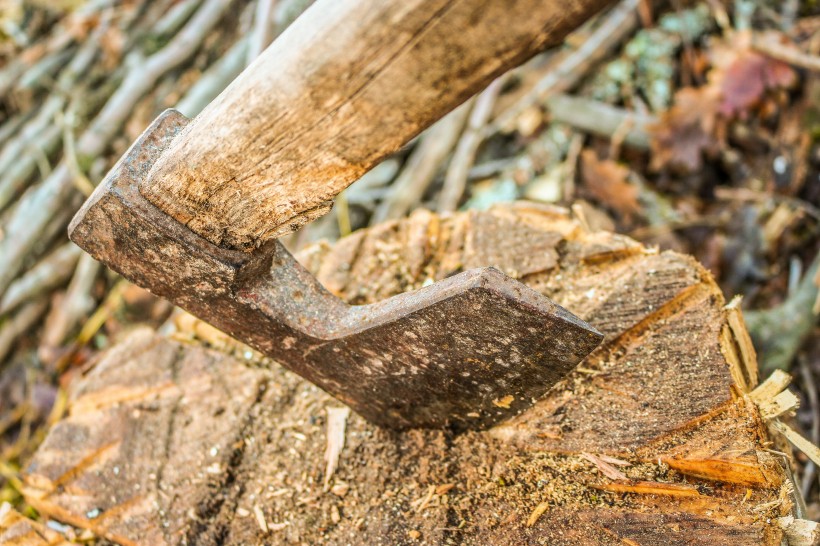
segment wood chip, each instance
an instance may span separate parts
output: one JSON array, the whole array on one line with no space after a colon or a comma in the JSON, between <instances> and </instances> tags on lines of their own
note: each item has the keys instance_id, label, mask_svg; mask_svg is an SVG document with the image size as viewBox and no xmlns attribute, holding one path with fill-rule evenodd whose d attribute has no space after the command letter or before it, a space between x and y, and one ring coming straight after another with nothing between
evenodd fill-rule
<instances>
[{"instance_id":1,"label":"wood chip","mask_svg":"<svg viewBox=\"0 0 820 546\"><path fill-rule=\"evenodd\" d=\"M254 515L260 528L263 533L267 533L269 530L269 528L263 513L261 509L258 505L254 505L253 510Z\"/></svg>"},{"instance_id":2,"label":"wood chip","mask_svg":"<svg viewBox=\"0 0 820 546\"><path fill-rule=\"evenodd\" d=\"M812 546L820 543L820 523L812 521L800 519L796 519L791 516L778 518L778 523L783 530L790 546Z\"/></svg>"},{"instance_id":3,"label":"wood chip","mask_svg":"<svg viewBox=\"0 0 820 546\"><path fill-rule=\"evenodd\" d=\"M765 381L751 392L749 396L756 404L773 398L787 387L791 381L791 376L782 370L775 370Z\"/></svg>"},{"instance_id":4,"label":"wood chip","mask_svg":"<svg viewBox=\"0 0 820 546\"><path fill-rule=\"evenodd\" d=\"M796 447L812 460L815 464L820 465L820 448L788 426L776 419L772 424L776 430L782 434Z\"/></svg>"},{"instance_id":5,"label":"wood chip","mask_svg":"<svg viewBox=\"0 0 820 546\"><path fill-rule=\"evenodd\" d=\"M435 494L436 486L432 485L428 487L428 488L426 493L424 497L413 502L411 505L415 506L416 512L419 513L423 511L431 502Z\"/></svg>"},{"instance_id":6,"label":"wood chip","mask_svg":"<svg viewBox=\"0 0 820 546\"><path fill-rule=\"evenodd\" d=\"M595 456L596 457L610 464L618 466L631 466L632 463L613 457L604 454L600 454Z\"/></svg>"},{"instance_id":7,"label":"wood chip","mask_svg":"<svg viewBox=\"0 0 820 546\"><path fill-rule=\"evenodd\" d=\"M701 495L694 486L678 484L644 481L631 481L626 483L614 483L597 486L596 488L607 491L621 493L646 494L679 497L697 497Z\"/></svg>"},{"instance_id":8,"label":"wood chip","mask_svg":"<svg viewBox=\"0 0 820 546\"><path fill-rule=\"evenodd\" d=\"M738 371L740 375L735 378L746 393L759 383L759 377L756 352L744 320L741 308L742 296L735 296L725 307L727 325L739 357L737 365L741 367Z\"/></svg>"},{"instance_id":9,"label":"wood chip","mask_svg":"<svg viewBox=\"0 0 820 546\"><path fill-rule=\"evenodd\" d=\"M527 521L527 526L532 527L538 520L541 516L549 507L549 504L546 500L537 506L532 512L529 517Z\"/></svg>"},{"instance_id":10,"label":"wood chip","mask_svg":"<svg viewBox=\"0 0 820 546\"><path fill-rule=\"evenodd\" d=\"M764 419L773 419L779 417L796 409L799 405L799 399L791 391L784 390L772 399L763 401L758 404L761 415Z\"/></svg>"},{"instance_id":11,"label":"wood chip","mask_svg":"<svg viewBox=\"0 0 820 546\"><path fill-rule=\"evenodd\" d=\"M333 494L339 497L343 498L348 492L350 488L349 484L345 482L341 481L337 481L330 490Z\"/></svg>"},{"instance_id":12,"label":"wood chip","mask_svg":"<svg viewBox=\"0 0 820 546\"><path fill-rule=\"evenodd\" d=\"M454 483L448 483L446 484L440 485L436 487L435 492L436 495L443 495L447 493L456 486L455 485Z\"/></svg>"},{"instance_id":13,"label":"wood chip","mask_svg":"<svg viewBox=\"0 0 820 546\"><path fill-rule=\"evenodd\" d=\"M351 410L346 407L341 408L337 407L326 407L327 419L327 446L325 454L326 467L323 490L326 492L330 490L330 481L334 473L337 468L340 455L344 446L345 438L346 422Z\"/></svg>"},{"instance_id":14,"label":"wood chip","mask_svg":"<svg viewBox=\"0 0 820 546\"><path fill-rule=\"evenodd\" d=\"M611 479L616 480L628 480L627 476L625 475L609 463L604 460L601 457L587 453L582 453L581 457L593 463L602 474Z\"/></svg>"}]
</instances>

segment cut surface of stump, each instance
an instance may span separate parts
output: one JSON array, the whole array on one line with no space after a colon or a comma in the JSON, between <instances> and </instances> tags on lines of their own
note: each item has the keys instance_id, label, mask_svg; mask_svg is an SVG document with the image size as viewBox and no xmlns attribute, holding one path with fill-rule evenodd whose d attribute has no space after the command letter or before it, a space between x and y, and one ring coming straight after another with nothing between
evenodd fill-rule
<instances>
[{"instance_id":1,"label":"cut surface of stump","mask_svg":"<svg viewBox=\"0 0 820 546\"><path fill-rule=\"evenodd\" d=\"M399 433L374 427L311 384L217 335L198 335L199 340L183 341L141 329L107 352L73 387L69 413L50 433L25 473L25 499L43 514L87 529L120 544L453 544L466 545L609 544L672 545L676 544L777 545L782 537L775 518L789 514L790 504L782 462L772 451L756 407L743 395L757 383L755 359L748 354L743 323L729 310L709 273L688 256L648 249L623 236L586 232L562 210L520 204L441 217L425 212L353 234L332 246L320 244L304 250L298 258L330 290L352 304L373 302L472 267L493 265L550 297L606 334L605 342L547 396L516 418L486 432L410 431Z\"/></svg>"}]
</instances>

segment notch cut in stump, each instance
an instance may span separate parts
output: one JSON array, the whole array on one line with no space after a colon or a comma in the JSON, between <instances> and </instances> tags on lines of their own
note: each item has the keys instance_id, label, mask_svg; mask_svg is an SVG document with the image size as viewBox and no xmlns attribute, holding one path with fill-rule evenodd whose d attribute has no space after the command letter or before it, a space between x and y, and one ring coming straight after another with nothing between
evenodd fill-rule
<instances>
[{"instance_id":1,"label":"notch cut in stump","mask_svg":"<svg viewBox=\"0 0 820 546\"><path fill-rule=\"evenodd\" d=\"M765 450L768 435L755 406L742 395L756 384L756 364L747 354L742 323L724 307L724 300L710 275L691 258L670 252L656 253L623 236L586 232L562 211L521 204L440 218L427 212L358 232L331 247L319 244L302 252L298 258L329 289L351 303L370 303L471 267L493 265L557 301L606 334L604 343L540 402L510 422L487 431L454 435L441 431L390 432L375 427L353 413L346 419L345 442L332 475L326 477L327 415L335 415L333 437L339 437L337 402L309 383L275 365L259 362L218 336L202 336L221 349L170 339L142 329L106 353L74 386L69 415L52 430L25 474L25 498L43 514L89 529L120 544L457 544L461 545L610 544L670 545L679 544L780 545L781 535L776 518L789 512L785 473L777 456Z\"/></svg>"}]
</instances>

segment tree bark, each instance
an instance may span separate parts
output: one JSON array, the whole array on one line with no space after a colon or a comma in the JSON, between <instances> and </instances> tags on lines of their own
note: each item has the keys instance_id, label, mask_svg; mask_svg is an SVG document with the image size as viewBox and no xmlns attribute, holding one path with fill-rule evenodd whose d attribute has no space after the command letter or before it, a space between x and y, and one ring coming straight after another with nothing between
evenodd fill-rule
<instances>
[{"instance_id":1,"label":"tree bark","mask_svg":"<svg viewBox=\"0 0 820 546\"><path fill-rule=\"evenodd\" d=\"M789 512L785 472L770 451L766 429L755 405L744 395L756 382L756 368L737 309L728 309L710 274L688 256L650 250L623 236L586 232L561 210L521 205L440 217L425 212L356 233L333 246L319 244L300 253L300 260L331 290L353 304L375 301L474 266L494 265L554 299L607 334L603 345L542 400L515 419L488 431L455 435L442 431L392 432L376 428L353 413L348 417L340 457L326 488L328 439L340 436L338 423L329 435L326 416L341 404L282 368L258 369L255 355L198 322L182 329L200 341L172 340L142 329L106 353L73 388L69 415L51 431L25 474L25 498L42 514L80 526L120 544L494 544L780 545L781 535L776 518Z\"/></svg>"}]
</instances>

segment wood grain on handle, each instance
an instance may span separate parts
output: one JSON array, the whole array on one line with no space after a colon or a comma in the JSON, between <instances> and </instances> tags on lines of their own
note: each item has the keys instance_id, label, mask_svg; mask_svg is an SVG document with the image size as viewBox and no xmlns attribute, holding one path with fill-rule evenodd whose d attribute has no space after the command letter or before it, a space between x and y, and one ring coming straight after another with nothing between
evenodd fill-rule
<instances>
[{"instance_id":1,"label":"wood grain on handle","mask_svg":"<svg viewBox=\"0 0 820 546\"><path fill-rule=\"evenodd\" d=\"M141 184L140 191L147 199L200 235L223 247L250 251L269 240L288 233L328 211L333 197L384 158L508 69L563 39L565 35L609 2L603 0L318 0L183 131Z\"/></svg>"}]
</instances>

